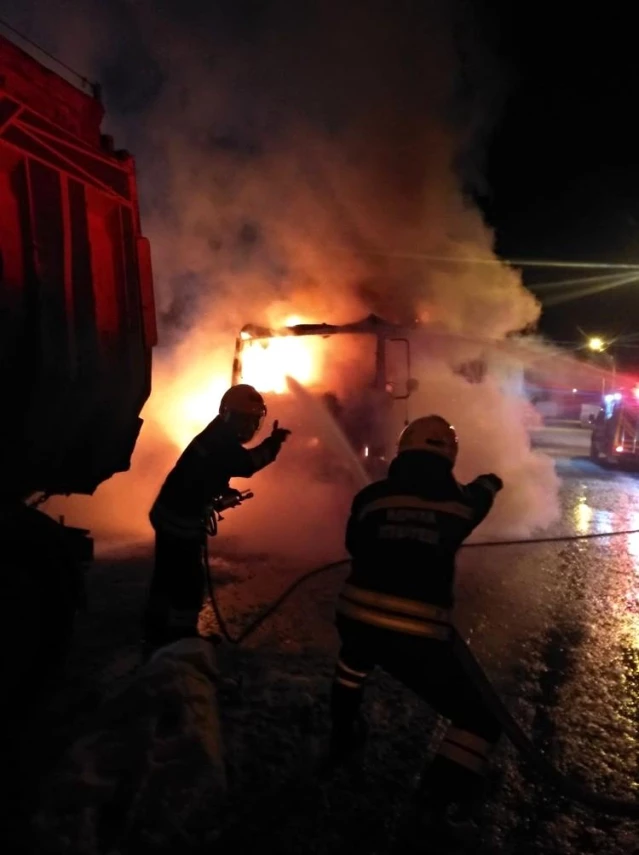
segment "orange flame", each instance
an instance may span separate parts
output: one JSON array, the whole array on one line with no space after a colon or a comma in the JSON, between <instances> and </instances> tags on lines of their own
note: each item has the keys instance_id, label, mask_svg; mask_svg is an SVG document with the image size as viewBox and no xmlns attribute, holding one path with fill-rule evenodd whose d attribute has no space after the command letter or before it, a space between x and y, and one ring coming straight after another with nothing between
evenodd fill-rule
<instances>
[{"instance_id":1,"label":"orange flame","mask_svg":"<svg viewBox=\"0 0 639 855\"><path fill-rule=\"evenodd\" d=\"M216 416L221 397L230 384L232 352L232 348L193 357L191 353L183 367L170 381L161 384L163 396L150 399L148 415L160 425L170 440L181 449ZM250 341L246 336L242 359L242 371L241 382L249 383L264 393L285 394L288 390L286 378L290 376L306 387L320 382L322 370L321 341L314 337L299 337L291 335L281 335L274 338ZM282 326L291 326L304 322L298 317L288 317Z\"/></svg>"},{"instance_id":2,"label":"orange flame","mask_svg":"<svg viewBox=\"0 0 639 855\"><path fill-rule=\"evenodd\" d=\"M321 362L319 350L320 342L313 337L300 337L284 334L269 339L247 340L242 353L242 381L254 386L261 392L280 394L287 392L286 376L291 376L302 385L311 386L319 380L321 371ZM299 317L293 316L286 319L284 326L288 327L303 323Z\"/></svg>"},{"instance_id":3,"label":"orange flame","mask_svg":"<svg viewBox=\"0 0 639 855\"><path fill-rule=\"evenodd\" d=\"M217 353L208 360L195 362L186 366L171 379L160 379L157 385L162 391L161 395L152 395L143 418L157 424L176 448L182 450L217 414L221 397L230 384L230 372L225 362Z\"/></svg>"}]
</instances>

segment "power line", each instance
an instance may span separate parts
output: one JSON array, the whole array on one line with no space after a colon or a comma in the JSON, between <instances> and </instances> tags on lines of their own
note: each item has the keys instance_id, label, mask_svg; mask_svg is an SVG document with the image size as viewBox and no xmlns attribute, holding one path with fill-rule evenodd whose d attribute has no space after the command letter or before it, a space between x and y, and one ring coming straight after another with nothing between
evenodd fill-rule
<instances>
[{"instance_id":1,"label":"power line","mask_svg":"<svg viewBox=\"0 0 639 855\"><path fill-rule=\"evenodd\" d=\"M99 90L99 85L93 82L73 68L45 49L40 45L9 24L6 20L0 18L0 25L13 34L37 50L81 81L83 85L89 87L93 95L97 97Z\"/></svg>"}]
</instances>

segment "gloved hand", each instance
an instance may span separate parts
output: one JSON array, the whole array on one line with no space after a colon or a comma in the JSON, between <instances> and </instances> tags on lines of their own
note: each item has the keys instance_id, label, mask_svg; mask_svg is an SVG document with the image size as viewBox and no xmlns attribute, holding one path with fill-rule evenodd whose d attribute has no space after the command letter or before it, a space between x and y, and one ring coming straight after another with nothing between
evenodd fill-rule
<instances>
[{"instance_id":1,"label":"gloved hand","mask_svg":"<svg viewBox=\"0 0 639 855\"><path fill-rule=\"evenodd\" d=\"M238 490L228 487L220 497L214 505L218 511L227 509L233 507L241 502L241 494Z\"/></svg>"},{"instance_id":2,"label":"gloved hand","mask_svg":"<svg viewBox=\"0 0 639 855\"><path fill-rule=\"evenodd\" d=\"M495 493L501 490L504 485L502 479L494 473L487 473L479 476L477 480L483 480L490 483Z\"/></svg>"},{"instance_id":3,"label":"gloved hand","mask_svg":"<svg viewBox=\"0 0 639 855\"><path fill-rule=\"evenodd\" d=\"M273 428L271 433L270 438L275 445L279 448L285 442L287 438L291 433L291 431L287 429L279 427L279 421L276 420L273 425Z\"/></svg>"},{"instance_id":4,"label":"gloved hand","mask_svg":"<svg viewBox=\"0 0 639 855\"><path fill-rule=\"evenodd\" d=\"M241 491L233 488L228 487L224 492L222 498L225 500L233 501L233 500L237 501L241 500Z\"/></svg>"}]
</instances>

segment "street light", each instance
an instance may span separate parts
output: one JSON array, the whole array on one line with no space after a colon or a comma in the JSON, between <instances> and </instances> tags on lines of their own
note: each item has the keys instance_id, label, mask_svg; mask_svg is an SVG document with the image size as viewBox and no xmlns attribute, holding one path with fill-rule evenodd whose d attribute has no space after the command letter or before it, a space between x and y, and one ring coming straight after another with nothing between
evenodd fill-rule
<instances>
[{"instance_id":1,"label":"street light","mask_svg":"<svg viewBox=\"0 0 639 855\"><path fill-rule=\"evenodd\" d=\"M587 344L587 348L594 353L600 354L607 359L610 366L612 376L611 380L611 384L614 388L616 373L616 361L613 355L608 352L608 343L599 336L593 336L588 339ZM604 375L602 379L602 393L605 393L606 387L606 379Z\"/></svg>"}]
</instances>

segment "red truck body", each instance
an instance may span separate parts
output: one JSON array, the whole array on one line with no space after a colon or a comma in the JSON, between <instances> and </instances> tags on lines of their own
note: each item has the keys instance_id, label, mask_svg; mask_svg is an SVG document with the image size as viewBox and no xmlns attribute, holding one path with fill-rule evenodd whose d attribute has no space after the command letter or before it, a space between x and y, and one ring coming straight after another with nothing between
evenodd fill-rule
<instances>
[{"instance_id":1,"label":"red truck body","mask_svg":"<svg viewBox=\"0 0 639 855\"><path fill-rule=\"evenodd\" d=\"M23 498L38 491L48 494L92 493L106 478L128 468L141 424L139 414L150 393L152 347L157 343L149 244L141 233L134 160L127 152L114 150L110 138L100 134L104 111L100 100L82 91L0 36L0 412L0 464L5 490Z\"/></svg>"}]
</instances>

